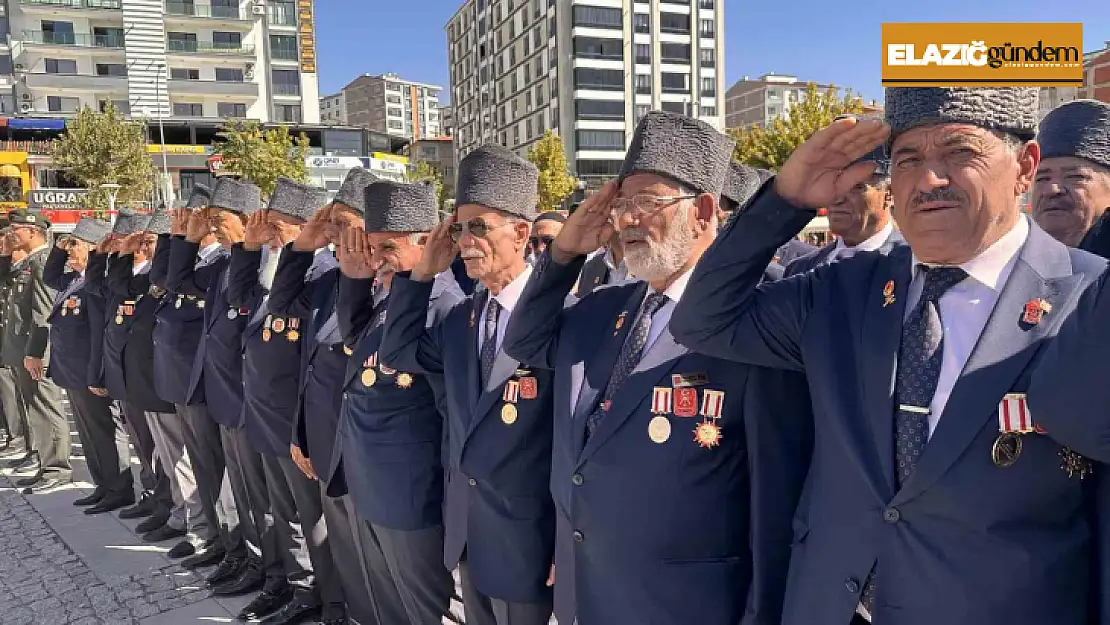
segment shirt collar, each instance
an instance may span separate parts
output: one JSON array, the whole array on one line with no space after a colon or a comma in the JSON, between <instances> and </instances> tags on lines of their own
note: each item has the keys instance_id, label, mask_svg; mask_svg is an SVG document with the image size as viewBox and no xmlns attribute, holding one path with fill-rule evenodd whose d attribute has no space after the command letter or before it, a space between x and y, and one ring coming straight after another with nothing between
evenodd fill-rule
<instances>
[{"instance_id":1,"label":"shirt collar","mask_svg":"<svg viewBox=\"0 0 1110 625\"><path fill-rule=\"evenodd\" d=\"M218 252L222 247L219 243L213 243L204 247L199 250L198 255L201 260L208 260L212 256Z\"/></svg>"},{"instance_id":2,"label":"shirt collar","mask_svg":"<svg viewBox=\"0 0 1110 625\"><path fill-rule=\"evenodd\" d=\"M971 278L999 293L1013 269L1014 263L1029 234L1029 225L1026 217L1022 215L1012 229L980 254L967 262L959 265ZM915 277L919 269L918 265L919 261L915 254L912 258Z\"/></svg>"},{"instance_id":3,"label":"shirt collar","mask_svg":"<svg viewBox=\"0 0 1110 625\"><path fill-rule=\"evenodd\" d=\"M494 298L505 312L511 314L514 309L533 270L531 266L526 264L524 270L513 280L500 291Z\"/></svg>"},{"instance_id":4,"label":"shirt collar","mask_svg":"<svg viewBox=\"0 0 1110 625\"><path fill-rule=\"evenodd\" d=\"M893 231L893 224L889 220L886 225L878 232L855 246L847 246L844 242L842 238L838 238L836 244L836 250L842 250L850 249L854 251L875 251L881 248L884 243L888 240Z\"/></svg>"},{"instance_id":5,"label":"shirt collar","mask_svg":"<svg viewBox=\"0 0 1110 625\"><path fill-rule=\"evenodd\" d=\"M132 271L133 275L139 275L149 266L151 262L149 259L140 263L133 265Z\"/></svg>"},{"instance_id":6,"label":"shirt collar","mask_svg":"<svg viewBox=\"0 0 1110 625\"><path fill-rule=\"evenodd\" d=\"M686 271L673 281L671 285L666 288L663 293L666 297L673 302L678 303L683 295L692 274L693 268Z\"/></svg>"}]
</instances>

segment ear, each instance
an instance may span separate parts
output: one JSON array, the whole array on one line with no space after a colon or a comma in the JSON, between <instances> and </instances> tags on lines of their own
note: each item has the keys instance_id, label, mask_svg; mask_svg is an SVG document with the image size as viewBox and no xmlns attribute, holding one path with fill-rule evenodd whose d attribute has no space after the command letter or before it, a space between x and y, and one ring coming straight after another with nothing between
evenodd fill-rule
<instances>
[{"instance_id":1,"label":"ear","mask_svg":"<svg viewBox=\"0 0 1110 625\"><path fill-rule=\"evenodd\" d=\"M713 219L717 214L719 203L715 195L708 193L700 193L694 201L695 205L695 216L697 224L700 228L709 228Z\"/></svg>"},{"instance_id":2,"label":"ear","mask_svg":"<svg viewBox=\"0 0 1110 625\"><path fill-rule=\"evenodd\" d=\"M516 238L516 245L518 249L523 249L526 245L531 234L531 223L521 220L514 223L514 227Z\"/></svg>"},{"instance_id":3,"label":"ear","mask_svg":"<svg viewBox=\"0 0 1110 625\"><path fill-rule=\"evenodd\" d=\"M1041 150L1039 144L1035 141L1027 141L1022 146L1017 154L1019 170L1015 192L1019 195L1028 191L1032 188L1036 173L1038 167L1041 159Z\"/></svg>"}]
</instances>

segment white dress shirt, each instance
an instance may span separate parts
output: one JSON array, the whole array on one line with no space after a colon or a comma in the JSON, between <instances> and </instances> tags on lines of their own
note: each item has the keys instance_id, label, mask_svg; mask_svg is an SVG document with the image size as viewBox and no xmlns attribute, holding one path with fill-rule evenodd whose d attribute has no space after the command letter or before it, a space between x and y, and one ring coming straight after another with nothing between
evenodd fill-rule
<instances>
[{"instance_id":1,"label":"white dress shirt","mask_svg":"<svg viewBox=\"0 0 1110 625\"><path fill-rule=\"evenodd\" d=\"M837 239L833 252L833 258L840 259L846 259L852 257L857 251L875 251L881 248L889 238L893 232L893 223L888 221L885 227L867 239L854 246L849 246L845 244L842 238Z\"/></svg>"},{"instance_id":2,"label":"white dress shirt","mask_svg":"<svg viewBox=\"0 0 1110 625\"><path fill-rule=\"evenodd\" d=\"M685 290L693 270L690 269L678 277L663 293L669 300L658 309L652 318L647 340L641 358L646 355L667 326L675 308ZM651 287L648 293L655 292Z\"/></svg>"},{"instance_id":3,"label":"white dress shirt","mask_svg":"<svg viewBox=\"0 0 1110 625\"><path fill-rule=\"evenodd\" d=\"M532 266L526 264L524 271L503 288L498 294L493 297L501 307L497 322L497 333L495 345L495 353L500 351L506 329L512 313L533 271ZM480 357L486 327L484 322L489 305L489 299L476 319L478 329L476 350Z\"/></svg>"},{"instance_id":4,"label":"white dress shirt","mask_svg":"<svg viewBox=\"0 0 1110 625\"><path fill-rule=\"evenodd\" d=\"M145 273L149 270L151 263L150 259L133 265L132 271L132 275L135 276Z\"/></svg>"},{"instance_id":5,"label":"white dress shirt","mask_svg":"<svg viewBox=\"0 0 1110 625\"><path fill-rule=\"evenodd\" d=\"M194 268L197 269L204 267L212 263L218 256L218 254L222 247L219 243L213 243L198 250L198 258Z\"/></svg>"},{"instance_id":6,"label":"white dress shirt","mask_svg":"<svg viewBox=\"0 0 1110 625\"><path fill-rule=\"evenodd\" d=\"M1028 219L1023 216L1009 232L973 259L959 266L970 276L946 292L938 301L943 329L942 362L937 389L930 404L929 435L934 431L951 393L986 325L1002 290L1011 273L1029 233ZM918 259L913 257L914 278L907 296L906 315L910 314L920 300L924 281L918 266Z\"/></svg>"}]
</instances>

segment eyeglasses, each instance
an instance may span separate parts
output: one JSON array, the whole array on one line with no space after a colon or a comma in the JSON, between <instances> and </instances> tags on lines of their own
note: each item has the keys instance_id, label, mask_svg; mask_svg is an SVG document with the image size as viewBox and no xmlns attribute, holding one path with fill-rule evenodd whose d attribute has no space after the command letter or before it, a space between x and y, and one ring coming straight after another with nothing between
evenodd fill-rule
<instances>
[{"instance_id":1,"label":"eyeglasses","mask_svg":"<svg viewBox=\"0 0 1110 625\"><path fill-rule=\"evenodd\" d=\"M157 237L151 237L149 238L144 238L140 240L139 245L147 247L152 247L156 245L158 241Z\"/></svg>"},{"instance_id":2,"label":"eyeglasses","mask_svg":"<svg viewBox=\"0 0 1110 625\"><path fill-rule=\"evenodd\" d=\"M621 198L611 201L610 208L615 219L635 211L645 215L651 215L668 206L682 200L695 199L697 195L689 194L674 196L659 196L644 194L639 194L629 198Z\"/></svg>"},{"instance_id":3,"label":"eyeglasses","mask_svg":"<svg viewBox=\"0 0 1110 625\"><path fill-rule=\"evenodd\" d=\"M465 222L458 222L452 223L449 227L449 233L453 242L459 242L465 232L476 238L484 238L493 230L509 225L509 221L495 226L488 225L483 218L478 217Z\"/></svg>"},{"instance_id":4,"label":"eyeglasses","mask_svg":"<svg viewBox=\"0 0 1110 625\"><path fill-rule=\"evenodd\" d=\"M71 250L77 247L77 240L71 237L66 237L61 240L61 246L63 250Z\"/></svg>"},{"instance_id":5,"label":"eyeglasses","mask_svg":"<svg viewBox=\"0 0 1110 625\"><path fill-rule=\"evenodd\" d=\"M529 243L532 248L536 249L549 246L553 241L555 237L548 235L542 236L533 236L529 238Z\"/></svg>"}]
</instances>

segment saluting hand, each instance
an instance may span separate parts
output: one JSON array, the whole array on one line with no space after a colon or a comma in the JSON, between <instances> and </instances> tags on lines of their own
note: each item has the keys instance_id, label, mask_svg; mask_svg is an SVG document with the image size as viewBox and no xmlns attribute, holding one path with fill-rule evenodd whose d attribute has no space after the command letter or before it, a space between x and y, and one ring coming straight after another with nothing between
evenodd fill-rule
<instances>
[{"instance_id":1,"label":"saluting hand","mask_svg":"<svg viewBox=\"0 0 1110 625\"><path fill-rule=\"evenodd\" d=\"M552 243L552 256L557 262L568 263L576 257L593 252L609 241L615 232L610 205L615 198L619 189L617 181L610 181L604 185L598 193L585 200L573 214L568 217L562 229Z\"/></svg>"},{"instance_id":2,"label":"saluting hand","mask_svg":"<svg viewBox=\"0 0 1110 625\"><path fill-rule=\"evenodd\" d=\"M881 120L860 120L850 117L835 121L817 132L795 150L774 178L774 189L779 196L798 207L815 209L830 205L838 198L843 197L858 184L866 182L875 170L875 162L865 162L852 165L853 162L867 154L886 140L890 130Z\"/></svg>"},{"instance_id":3,"label":"saluting hand","mask_svg":"<svg viewBox=\"0 0 1110 625\"><path fill-rule=\"evenodd\" d=\"M326 231L326 227L329 221L332 209L330 204L316 212L307 222L293 243L293 250L306 252L313 251L327 246L329 242Z\"/></svg>"},{"instance_id":4,"label":"saluting hand","mask_svg":"<svg viewBox=\"0 0 1110 625\"><path fill-rule=\"evenodd\" d=\"M189 212L185 235L187 241L194 243L200 243L203 238L211 233L212 229L208 219L207 210L194 210Z\"/></svg>"},{"instance_id":5,"label":"saluting hand","mask_svg":"<svg viewBox=\"0 0 1110 625\"><path fill-rule=\"evenodd\" d=\"M373 263L373 248L371 244L369 235L359 228L347 228L340 236L336 255L340 270L344 276L354 279L369 279L374 277L376 273Z\"/></svg>"},{"instance_id":6,"label":"saluting hand","mask_svg":"<svg viewBox=\"0 0 1110 625\"><path fill-rule=\"evenodd\" d=\"M220 211L216 217L217 225L215 229L217 238L221 243L229 246L233 244L243 242L245 237L245 226L242 217L238 214L228 211Z\"/></svg>"},{"instance_id":7,"label":"saluting hand","mask_svg":"<svg viewBox=\"0 0 1110 625\"><path fill-rule=\"evenodd\" d=\"M140 231L131 234L125 237L117 246L118 251L123 254L133 254L139 250L143 237L144 233Z\"/></svg>"},{"instance_id":8,"label":"saluting hand","mask_svg":"<svg viewBox=\"0 0 1110 625\"><path fill-rule=\"evenodd\" d=\"M171 235L178 236L182 236L186 235L189 218L191 211L185 208L179 208L170 210L171 220Z\"/></svg>"},{"instance_id":9,"label":"saluting hand","mask_svg":"<svg viewBox=\"0 0 1110 625\"><path fill-rule=\"evenodd\" d=\"M455 223L456 218L453 214L439 224L429 235L420 260L410 275L414 281L422 282L431 280L437 275L448 269L458 254L458 245L451 239L450 226Z\"/></svg>"},{"instance_id":10,"label":"saluting hand","mask_svg":"<svg viewBox=\"0 0 1110 625\"><path fill-rule=\"evenodd\" d=\"M259 210L247 217L243 245L244 248L251 251L257 251L273 237L273 230L272 226L268 221L268 210Z\"/></svg>"}]
</instances>

